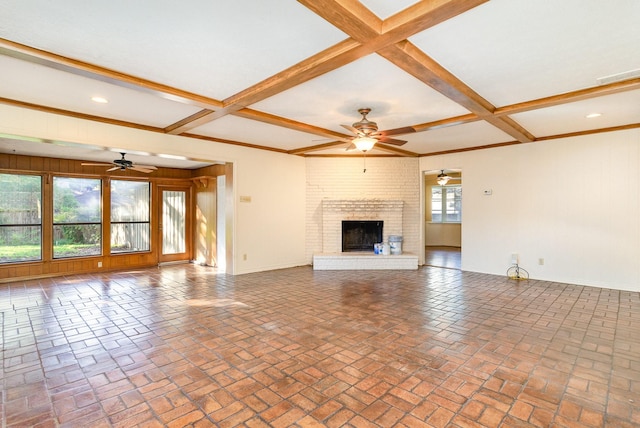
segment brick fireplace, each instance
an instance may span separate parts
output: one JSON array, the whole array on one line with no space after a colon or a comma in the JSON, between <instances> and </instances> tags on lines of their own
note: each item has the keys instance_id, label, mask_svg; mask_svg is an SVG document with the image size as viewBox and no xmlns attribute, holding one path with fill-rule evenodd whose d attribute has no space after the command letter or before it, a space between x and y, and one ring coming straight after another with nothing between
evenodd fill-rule
<instances>
[{"instance_id":1,"label":"brick fireplace","mask_svg":"<svg viewBox=\"0 0 640 428\"><path fill-rule=\"evenodd\" d=\"M403 207L405 203L401 200L371 199L341 199L337 200L322 200L322 253L342 253L342 221L382 221L384 224L382 240L387 242L389 235L402 235Z\"/></svg>"}]
</instances>

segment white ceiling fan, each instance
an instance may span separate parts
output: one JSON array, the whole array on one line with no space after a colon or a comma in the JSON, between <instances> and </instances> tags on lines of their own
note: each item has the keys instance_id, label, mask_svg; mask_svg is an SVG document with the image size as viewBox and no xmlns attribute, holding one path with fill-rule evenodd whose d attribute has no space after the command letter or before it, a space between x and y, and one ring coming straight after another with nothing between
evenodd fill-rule
<instances>
[{"instance_id":1,"label":"white ceiling fan","mask_svg":"<svg viewBox=\"0 0 640 428\"><path fill-rule=\"evenodd\" d=\"M124 158L127 153L121 152L121 159L116 159L111 163L91 163L85 162L80 165L85 166L110 166L111 168L107 169L107 172L113 171L120 170L124 171L129 169L132 170L145 173L150 173L158 169L154 166L148 165L141 165L135 164L131 161Z\"/></svg>"}]
</instances>

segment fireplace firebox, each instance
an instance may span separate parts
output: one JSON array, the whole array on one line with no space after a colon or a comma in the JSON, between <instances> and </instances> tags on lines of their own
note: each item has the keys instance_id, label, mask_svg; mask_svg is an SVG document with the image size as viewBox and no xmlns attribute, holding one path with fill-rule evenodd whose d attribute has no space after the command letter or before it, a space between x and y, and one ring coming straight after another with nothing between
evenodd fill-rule
<instances>
[{"instance_id":1,"label":"fireplace firebox","mask_svg":"<svg viewBox=\"0 0 640 428\"><path fill-rule=\"evenodd\" d=\"M374 244L382 242L383 234L383 221L352 221L342 220L342 252L369 251L374 251Z\"/></svg>"}]
</instances>

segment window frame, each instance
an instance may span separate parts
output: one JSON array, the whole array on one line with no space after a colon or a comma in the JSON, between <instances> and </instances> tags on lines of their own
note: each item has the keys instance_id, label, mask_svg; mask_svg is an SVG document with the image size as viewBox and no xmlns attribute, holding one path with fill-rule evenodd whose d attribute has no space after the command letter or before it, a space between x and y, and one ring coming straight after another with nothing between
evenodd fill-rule
<instances>
[{"instance_id":1,"label":"window frame","mask_svg":"<svg viewBox=\"0 0 640 428\"><path fill-rule=\"evenodd\" d=\"M152 198L152 186L150 181L133 180L125 178L112 178L109 183L110 204L109 208L109 227L110 231L109 256L115 256L129 254L147 253L152 251L152 211L153 207ZM128 221L114 220L114 192L114 182L124 182L141 184L145 184L147 188L147 193L148 197L147 202L148 203L146 212L147 216L147 220L132 220ZM114 251L114 235L114 225L142 225L147 224L147 248L140 249L118 250Z\"/></svg>"},{"instance_id":2,"label":"window frame","mask_svg":"<svg viewBox=\"0 0 640 428\"><path fill-rule=\"evenodd\" d=\"M435 185L431 186L431 223L440 224L461 224L462 220L462 184L452 184L450 185ZM447 210L447 203L448 201L446 197L447 191L446 189L460 189L460 195L459 202L460 200L458 220L447 220L449 210ZM433 200L433 193L434 189L442 189L442 196L440 199L441 216L440 220L434 220ZM454 198L455 203L456 198Z\"/></svg>"},{"instance_id":3,"label":"window frame","mask_svg":"<svg viewBox=\"0 0 640 428\"><path fill-rule=\"evenodd\" d=\"M4 261L0 260L0 265L4 265L16 263L25 263L42 262L44 259L43 253L44 249L44 231L43 210L44 188L44 182L42 174L16 173L6 172L2 171L0 175L24 177L37 177L39 182L39 202L38 213L39 223L8 223L6 224L0 223L0 229L9 228L39 228L39 255L37 258L15 259Z\"/></svg>"},{"instance_id":4,"label":"window frame","mask_svg":"<svg viewBox=\"0 0 640 428\"><path fill-rule=\"evenodd\" d=\"M103 181L101 177L79 176L69 176L58 174L54 174L51 179L51 204L52 208L51 227L51 260L58 260L91 257L101 257L103 254L103 246L104 234L103 230L104 218L104 211L103 207L104 201ZM55 186L56 179L85 180L97 181L97 187L100 193L98 198L99 204L99 210L98 221L82 221L62 222L56 221L56 184ZM60 255L56 256L56 244L55 239L56 227L61 227L63 226L96 226L99 234L99 239L97 244L98 252L90 254L68 255Z\"/></svg>"}]
</instances>

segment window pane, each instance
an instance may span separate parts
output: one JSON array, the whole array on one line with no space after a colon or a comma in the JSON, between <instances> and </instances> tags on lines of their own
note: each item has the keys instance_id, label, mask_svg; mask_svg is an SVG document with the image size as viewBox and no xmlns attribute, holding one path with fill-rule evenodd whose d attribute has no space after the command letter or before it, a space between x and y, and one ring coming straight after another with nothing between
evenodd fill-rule
<instances>
[{"instance_id":1,"label":"window pane","mask_svg":"<svg viewBox=\"0 0 640 428\"><path fill-rule=\"evenodd\" d=\"M142 251L149 251L150 247L149 230L149 223L119 223L111 225L111 253L120 253Z\"/></svg>"},{"instance_id":2,"label":"window pane","mask_svg":"<svg viewBox=\"0 0 640 428\"><path fill-rule=\"evenodd\" d=\"M67 223L101 223L101 179L93 179L62 177L54 177L54 224Z\"/></svg>"},{"instance_id":3,"label":"window pane","mask_svg":"<svg viewBox=\"0 0 640 428\"><path fill-rule=\"evenodd\" d=\"M446 222L461 222L461 186L453 186L451 187L446 187Z\"/></svg>"},{"instance_id":4,"label":"window pane","mask_svg":"<svg viewBox=\"0 0 640 428\"><path fill-rule=\"evenodd\" d=\"M4 263L41 260L42 256L41 246L42 238L41 218L42 180L40 176L11 174L0 174L0 263Z\"/></svg>"},{"instance_id":5,"label":"window pane","mask_svg":"<svg viewBox=\"0 0 640 428\"><path fill-rule=\"evenodd\" d=\"M53 253L54 258L74 257L93 256L101 254L101 224L77 224L75 225L53 225L54 240Z\"/></svg>"},{"instance_id":6,"label":"window pane","mask_svg":"<svg viewBox=\"0 0 640 428\"><path fill-rule=\"evenodd\" d=\"M28 261L39 260L42 258L41 251L41 226L2 226L0 229L0 263L4 263Z\"/></svg>"},{"instance_id":7,"label":"window pane","mask_svg":"<svg viewBox=\"0 0 640 428\"><path fill-rule=\"evenodd\" d=\"M442 186L435 186L430 190L432 191L431 200L431 222L442 222Z\"/></svg>"},{"instance_id":8,"label":"window pane","mask_svg":"<svg viewBox=\"0 0 640 428\"><path fill-rule=\"evenodd\" d=\"M101 179L62 177L53 177L53 258L93 256L101 254Z\"/></svg>"},{"instance_id":9,"label":"window pane","mask_svg":"<svg viewBox=\"0 0 640 428\"><path fill-rule=\"evenodd\" d=\"M111 253L150 251L150 186L148 182L118 180L111 180Z\"/></svg>"},{"instance_id":10,"label":"window pane","mask_svg":"<svg viewBox=\"0 0 640 428\"><path fill-rule=\"evenodd\" d=\"M186 249L185 241L186 237L186 218L186 193L183 191L162 191L163 202L163 236L162 240L163 254L177 254L184 253Z\"/></svg>"},{"instance_id":11,"label":"window pane","mask_svg":"<svg viewBox=\"0 0 640 428\"><path fill-rule=\"evenodd\" d=\"M149 183L118 180L111 180L111 222L129 222L136 221L149 222Z\"/></svg>"}]
</instances>

